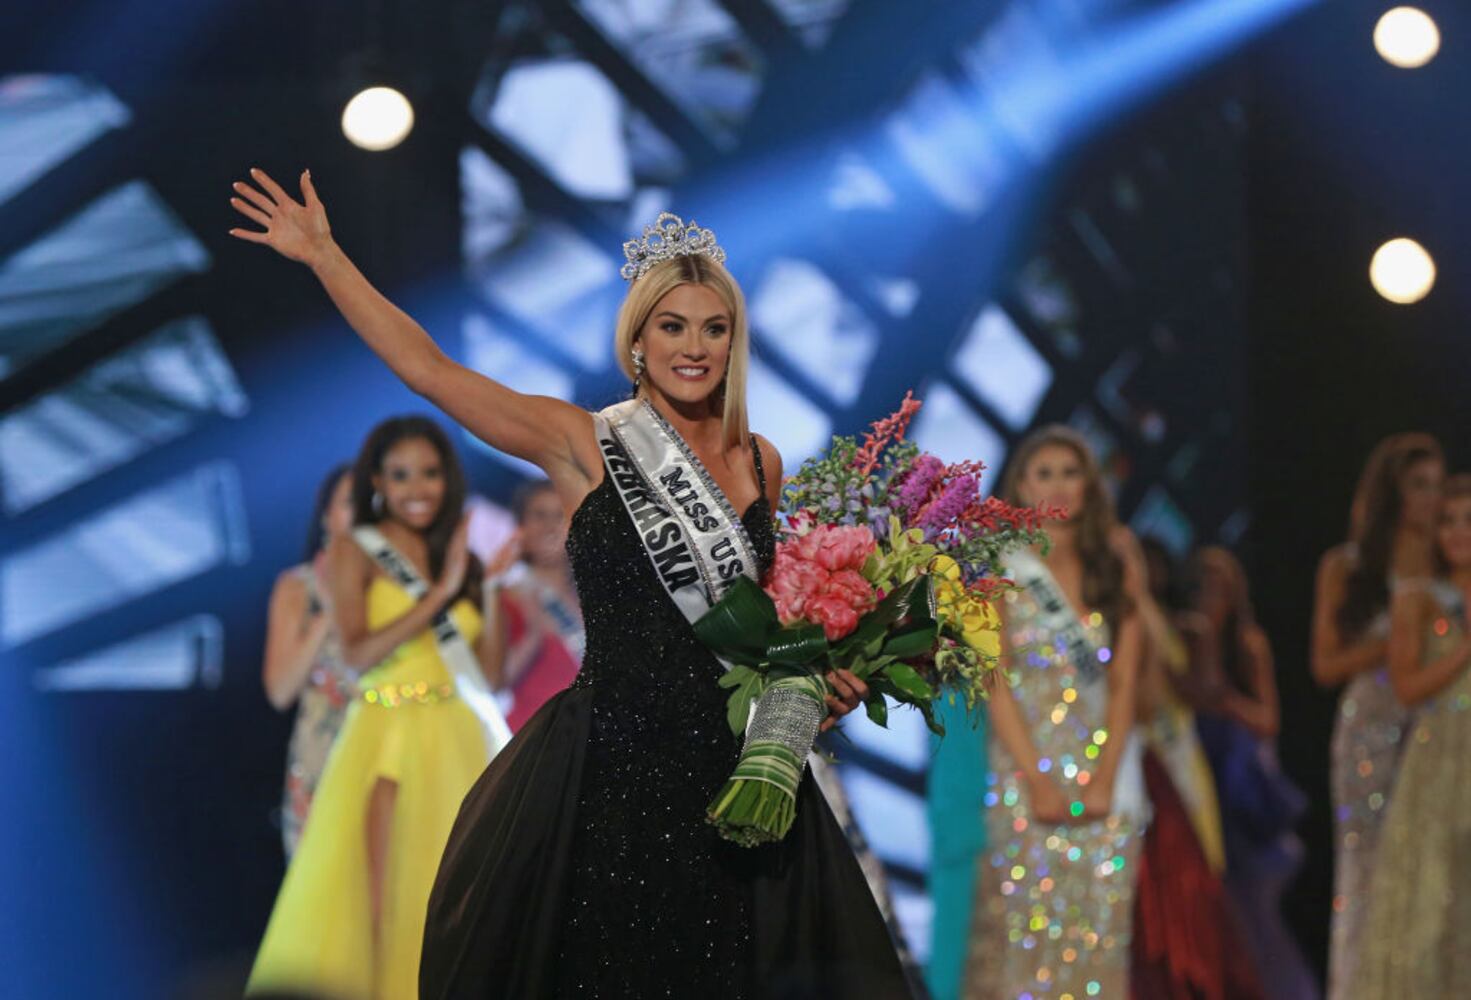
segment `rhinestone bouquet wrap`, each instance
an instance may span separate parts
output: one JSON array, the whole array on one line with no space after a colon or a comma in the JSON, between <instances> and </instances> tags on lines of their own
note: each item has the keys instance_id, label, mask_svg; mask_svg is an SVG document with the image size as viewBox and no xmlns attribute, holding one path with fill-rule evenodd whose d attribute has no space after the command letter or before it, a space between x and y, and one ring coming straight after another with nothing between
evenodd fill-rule
<instances>
[{"instance_id":1,"label":"rhinestone bouquet wrap","mask_svg":"<svg viewBox=\"0 0 1471 1000\"><path fill-rule=\"evenodd\" d=\"M999 661L999 623L990 601L1010 584L1001 573L1002 557L1011 549L1044 541L1041 524L1062 512L1013 507L979 494L980 462L945 464L903 440L907 425L920 404L907 395L898 412L876 423L861 445L851 437L835 437L829 452L810 460L784 486L776 558L761 585L741 576L695 625L696 635L731 665L719 684L729 690L728 721L734 734L746 734L741 759L708 807L707 818L728 839L748 847L784 838L795 819L797 791L827 708L828 672L847 669L868 686L867 713L876 724L886 725L890 701L920 710L932 731L944 735L933 709L937 697L963 697L969 709L984 697L987 678Z\"/></svg>"}]
</instances>

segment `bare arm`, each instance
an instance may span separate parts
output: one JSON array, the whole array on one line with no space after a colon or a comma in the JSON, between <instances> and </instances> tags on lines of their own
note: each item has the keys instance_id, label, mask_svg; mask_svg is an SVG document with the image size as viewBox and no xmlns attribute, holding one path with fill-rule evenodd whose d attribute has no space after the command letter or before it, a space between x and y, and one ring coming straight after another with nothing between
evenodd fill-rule
<instances>
[{"instance_id":1,"label":"bare arm","mask_svg":"<svg viewBox=\"0 0 1471 1000\"><path fill-rule=\"evenodd\" d=\"M350 537L334 538L327 549L328 580L342 644L344 661L359 672L369 670L387 658L398 647L429 627L435 616L460 587L446 572L404 616L375 631L368 629L366 608L368 587L372 583L373 567L368 557Z\"/></svg>"},{"instance_id":2,"label":"bare arm","mask_svg":"<svg viewBox=\"0 0 1471 1000\"><path fill-rule=\"evenodd\" d=\"M1395 595L1391 605L1391 634L1389 662L1389 675L1397 698L1405 705L1415 706L1437 695L1459 677L1471 662L1471 637L1466 637L1450 652L1427 663L1421 663L1424 652L1424 629L1431 619L1440 612L1432 597L1422 589L1410 589Z\"/></svg>"},{"instance_id":3,"label":"bare arm","mask_svg":"<svg viewBox=\"0 0 1471 1000\"><path fill-rule=\"evenodd\" d=\"M1361 673L1374 669L1386 660L1389 644L1382 638L1365 636L1350 641L1343 636L1338 626L1336 614L1344 598L1349 564L1342 550L1337 549L1325 554L1320 564L1317 578L1312 627L1312 671L1315 681L1322 687L1333 687L1345 683Z\"/></svg>"},{"instance_id":4,"label":"bare arm","mask_svg":"<svg viewBox=\"0 0 1471 1000\"><path fill-rule=\"evenodd\" d=\"M780 508L780 500L784 474L782 457L776 447L759 433L756 437L757 445L760 449L762 464L766 482L766 495L772 511L777 512Z\"/></svg>"},{"instance_id":5,"label":"bare arm","mask_svg":"<svg viewBox=\"0 0 1471 1000\"><path fill-rule=\"evenodd\" d=\"M1039 754L1027 731L1026 724L1006 678L1001 676L993 689L989 703L989 720L1001 742L1016 763L1027 785L1029 802L1034 818L1043 822L1057 823L1067 820L1067 800L1057 782L1040 768ZM1000 633L1002 642L1001 663L1004 670L1013 662L1013 656L1004 625Z\"/></svg>"},{"instance_id":6,"label":"bare arm","mask_svg":"<svg viewBox=\"0 0 1471 1000\"><path fill-rule=\"evenodd\" d=\"M1253 627L1247 634L1234 640L1241 642L1248 663L1247 672L1252 689L1248 695L1228 688L1223 696L1221 712L1237 721L1259 737L1274 740L1280 730L1280 710L1275 675L1274 659L1269 639L1259 627Z\"/></svg>"},{"instance_id":7,"label":"bare arm","mask_svg":"<svg viewBox=\"0 0 1471 1000\"><path fill-rule=\"evenodd\" d=\"M1112 659L1106 668L1108 703L1105 715L1106 739L1091 780L1082 797L1089 816L1106 816L1110 810L1113 791L1123 753L1134 724L1137 681L1142 653L1142 632L1138 615L1131 615L1120 624L1114 644Z\"/></svg>"},{"instance_id":8,"label":"bare arm","mask_svg":"<svg viewBox=\"0 0 1471 1000\"><path fill-rule=\"evenodd\" d=\"M1169 670L1165 659L1171 636L1168 619L1148 588L1147 568L1142 548L1133 532L1127 526L1117 525L1112 534L1111 545L1124 563L1124 590L1133 603L1140 626L1140 649L1136 682L1137 698L1135 716L1141 720L1150 720L1165 701L1170 689Z\"/></svg>"},{"instance_id":9,"label":"bare arm","mask_svg":"<svg viewBox=\"0 0 1471 1000\"><path fill-rule=\"evenodd\" d=\"M284 711L294 703L308 679L312 665L332 624L325 614L311 612L307 586L300 578L288 572L278 577L271 594L262 678L268 700L278 711Z\"/></svg>"},{"instance_id":10,"label":"bare arm","mask_svg":"<svg viewBox=\"0 0 1471 1000\"><path fill-rule=\"evenodd\" d=\"M508 675L507 669L509 644L507 623L501 607L501 588L487 579L484 587L483 616L484 626L476 645L476 654L487 682L493 690L498 690L507 683Z\"/></svg>"},{"instance_id":11,"label":"bare arm","mask_svg":"<svg viewBox=\"0 0 1471 1000\"><path fill-rule=\"evenodd\" d=\"M493 448L537 464L556 485L565 502L577 503L602 475L589 413L554 398L522 394L464 367L446 356L421 326L376 290L333 240L325 211L307 172L301 176L302 203L297 202L263 171L251 170L258 188L237 181L232 206L265 230L231 229L235 237L269 246L284 256L308 264L346 321L363 340L412 390L426 397Z\"/></svg>"}]
</instances>

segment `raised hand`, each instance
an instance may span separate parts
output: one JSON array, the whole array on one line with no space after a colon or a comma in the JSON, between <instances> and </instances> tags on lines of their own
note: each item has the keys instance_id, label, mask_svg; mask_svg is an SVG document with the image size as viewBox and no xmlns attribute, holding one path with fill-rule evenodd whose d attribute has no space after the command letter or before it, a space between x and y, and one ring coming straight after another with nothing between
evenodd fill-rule
<instances>
[{"instance_id":1,"label":"raised hand","mask_svg":"<svg viewBox=\"0 0 1471 1000\"><path fill-rule=\"evenodd\" d=\"M495 580L507 572L519 562L523 553L522 530L518 527L497 551L485 568L485 579L490 580Z\"/></svg>"},{"instance_id":2,"label":"raised hand","mask_svg":"<svg viewBox=\"0 0 1471 1000\"><path fill-rule=\"evenodd\" d=\"M228 234L243 240L267 245L289 259L312 265L323 257L333 244L325 210L314 189L309 171L303 171L300 180L303 202L298 202L262 170L251 168L251 177L259 187L237 181L232 185L238 196L230 198L230 204L241 214L263 227L264 231L234 228Z\"/></svg>"},{"instance_id":3,"label":"raised hand","mask_svg":"<svg viewBox=\"0 0 1471 1000\"><path fill-rule=\"evenodd\" d=\"M469 525L469 517L462 517L448 546L438 585L444 597L448 599L458 594L463 586L469 563L468 531Z\"/></svg>"}]
</instances>

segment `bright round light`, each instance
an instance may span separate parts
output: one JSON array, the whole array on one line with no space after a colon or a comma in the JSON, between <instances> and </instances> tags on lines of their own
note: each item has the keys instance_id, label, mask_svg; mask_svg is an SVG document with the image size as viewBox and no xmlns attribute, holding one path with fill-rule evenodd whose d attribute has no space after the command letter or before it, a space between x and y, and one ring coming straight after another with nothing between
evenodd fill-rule
<instances>
[{"instance_id":1,"label":"bright round light","mask_svg":"<svg viewBox=\"0 0 1471 1000\"><path fill-rule=\"evenodd\" d=\"M1400 304L1410 304L1420 301L1431 291L1436 279L1436 266L1431 256L1419 243L1407 238L1399 238L1384 244L1374 255L1370 269L1371 280L1376 290L1387 300Z\"/></svg>"},{"instance_id":2,"label":"bright round light","mask_svg":"<svg viewBox=\"0 0 1471 1000\"><path fill-rule=\"evenodd\" d=\"M1377 23L1374 34L1374 44L1380 55L1388 62L1397 67L1411 69L1422 67L1431 61L1439 51L1441 40L1438 28L1434 20L1423 11L1412 7L1397 7L1385 13Z\"/></svg>"},{"instance_id":3,"label":"bright round light","mask_svg":"<svg viewBox=\"0 0 1471 1000\"><path fill-rule=\"evenodd\" d=\"M407 98L397 90L384 86L374 86L359 92L345 106L342 117L342 129L347 138L356 146L371 151L382 151L392 148L402 142L412 129L414 122L413 108Z\"/></svg>"}]
</instances>

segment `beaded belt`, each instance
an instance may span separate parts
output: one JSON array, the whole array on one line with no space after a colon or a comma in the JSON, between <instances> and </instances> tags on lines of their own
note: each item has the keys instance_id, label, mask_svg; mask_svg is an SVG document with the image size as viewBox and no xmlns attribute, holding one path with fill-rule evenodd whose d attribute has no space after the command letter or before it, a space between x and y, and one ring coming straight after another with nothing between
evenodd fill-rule
<instances>
[{"instance_id":1,"label":"beaded belt","mask_svg":"<svg viewBox=\"0 0 1471 1000\"><path fill-rule=\"evenodd\" d=\"M372 705L388 708L393 708L408 704L433 704L454 698L456 694L453 684L447 683L432 686L423 681L415 683L391 684L366 689L362 693L363 700Z\"/></svg>"}]
</instances>

